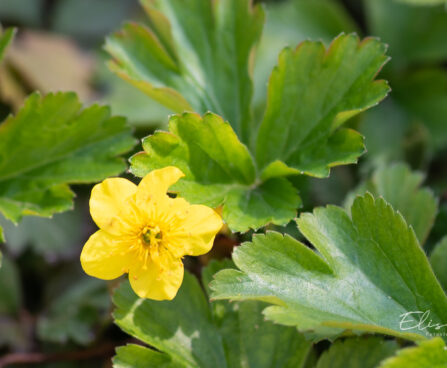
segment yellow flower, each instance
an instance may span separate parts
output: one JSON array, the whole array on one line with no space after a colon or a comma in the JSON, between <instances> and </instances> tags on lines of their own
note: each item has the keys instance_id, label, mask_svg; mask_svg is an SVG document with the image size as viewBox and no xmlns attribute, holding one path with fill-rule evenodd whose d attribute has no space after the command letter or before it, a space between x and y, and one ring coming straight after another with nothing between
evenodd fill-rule
<instances>
[{"instance_id":1,"label":"yellow flower","mask_svg":"<svg viewBox=\"0 0 447 368\"><path fill-rule=\"evenodd\" d=\"M177 167L168 167L153 171L142 179L138 186L123 178L108 178L93 188L90 201L90 211L93 219L100 229L89 238L81 253L81 263L85 273L98 278L108 280L114 279L125 273L129 273L129 279L132 287L138 296L157 300L170 300L174 298L182 282L184 270L181 258L186 255L201 255L207 253L212 247L214 238L222 226L222 218L212 209L202 205L191 205L182 198L170 198L167 194L168 188L182 177L183 173Z\"/></svg>"}]
</instances>

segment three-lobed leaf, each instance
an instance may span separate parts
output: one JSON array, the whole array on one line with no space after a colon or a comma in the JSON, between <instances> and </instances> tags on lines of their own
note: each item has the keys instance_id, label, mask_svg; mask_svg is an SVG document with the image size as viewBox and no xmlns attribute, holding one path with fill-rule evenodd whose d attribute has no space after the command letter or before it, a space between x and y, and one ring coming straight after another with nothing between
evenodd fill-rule
<instances>
[{"instance_id":1,"label":"three-lobed leaf","mask_svg":"<svg viewBox=\"0 0 447 368\"><path fill-rule=\"evenodd\" d=\"M436 324L447 323L447 298L435 277L432 270L412 228L407 225L401 215L381 198L375 200L371 194L356 198L351 209L352 218L341 208L333 206L315 209L313 214L303 213L298 221L299 230L317 249L318 253L292 238L273 232L255 236L252 243L246 243L234 251L233 258L239 270L226 270L218 272L212 285L214 298L239 300L252 299L265 301L274 304L263 311L267 318L281 324L296 326L300 330L317 339L337 336L345 330L363 332L377 332L416 340L425 338L436 331ZM432 321L431 326L418 327L418 320L425 311Z\"/></svg>"},{"instance_id":2,"label":"three-lobed leaf","mask_svg":"<svg viewBox=\"0 0 447 368\"><path fill-rule=\"evenodd\" d=\"M131 171L138 176L143 176L152 170L172 165L177 166L186 176L171 188L192 203L201 203L213 207L223 206L223 218L233 231L245 231L249 228L258 228L270 222L280 225L286 223L295 216L300 200L291 183L284 178L275 178L261 182L257 181L255 164L247 147L240 142L230 125L214 114L208 113L202 117L192 112L170 117L169 132L157 132L143 140L143 147L145 151L137 154L131 158Z\"/></svg>"},{"instance_id":3,"label":"three-lobed leaf","mask_svg":"<svg viewBox=\"0 0 447 368\"><path fill-rule=\"evenodd\" d=\"M135 144L124 118L118 117L111 117L109 107L94 105L83 110L75 94L71 93L48 94L45 98L34 92L26 101L23 108L14 116L8 117L0 126L0 140L2 144L0 148L0 211L9 219L16 223L24 215L50 216L54 213L64 211L71 208L73 195L68 184L94 182L119 173L125 169L125 163L117 156L128 151Z\"/></svg>"}]
</instances>

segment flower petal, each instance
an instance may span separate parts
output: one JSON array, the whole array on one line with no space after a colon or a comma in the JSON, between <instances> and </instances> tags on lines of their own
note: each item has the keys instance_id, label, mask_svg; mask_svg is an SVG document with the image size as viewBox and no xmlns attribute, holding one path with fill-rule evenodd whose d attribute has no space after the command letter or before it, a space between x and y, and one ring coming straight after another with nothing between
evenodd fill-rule
<instances>
[{"instance_id":1,"label":"flower petal","mask_svg":"<svg viewBox=\"0 0 447 368\"><path fill-rule=\"evenodd\" d=\"M157 300L172 300L175 296L183 281L184 269L181 259L174 259L173 257L169 257L164 260L162 269L159 264L149 261L146 269L144 268L142 263L134 266L130 269L129 276L129 280L133 290L139 297Z\"/></svg>"},{"instance_id":2,"label":"flower petal","mask_svg":"<svg viewBox=\"0 0 447 368\"><path fill-rule=\"evenodd\" d=\"M184 200L180 198L170 200L177 206L179 217L175 224L175 228L170 231L168 241L171 252L177 256L190 255L195 256L204 254L210 251L213 245L214 239L217 234L223 225L222 219L216 211L204 205L190 205ZM181 254L178 253L180 249L183 250Z\"/></svg>"},{"instance_id":3,"label":"flower petal","mask_svg":"<svg viewBox=\"0 0 447 368\"><path fill-rule=\"evenodd\" d=\"M138 186L136 197L138 205L144 205L153 198L157 198L165 196L170 186L177 182L180 178L184 176L181 170L176 167L171 166L160 169L153 170L142 179Z\"/></svg>"},{"instance_id":4,"label":"flower petal","mask_svg":"<svg viewBox=\"0 0 447 368\"><path fill-rule=\"evenodd\" d=\"M93 219L99 228L116 235L126 233L129 229L129 223L132 219L132 208L130 199L137 192L137 186L127 179L121 178L109 178L93 187L90 200L90 211Z\"/></svg>"},{"instance_id":5,"label":"flower petal","mask_svg":"<svg viewBox=\"0 0 447 368\"><path fill-rule=\"evenodd\" d=\"M114 279L120 276L124 273L128 272L129 266L133 263L133 259L128 251L130 244L122 241L102 230L99 230L92 235L85 244L80 257L82 268L87 274L101 279L108 280Z\"/></svg>"}]
</instances>

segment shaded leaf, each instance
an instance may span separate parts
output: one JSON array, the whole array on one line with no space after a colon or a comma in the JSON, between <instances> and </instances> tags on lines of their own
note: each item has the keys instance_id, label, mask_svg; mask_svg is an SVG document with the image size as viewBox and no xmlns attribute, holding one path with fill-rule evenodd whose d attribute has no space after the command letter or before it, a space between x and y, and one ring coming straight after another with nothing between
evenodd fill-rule
<instances>
[{"instance_id":1,"label":"shaded leaf","mask_svg":"<svg viewBox=\"0 0 447 368\"><path fill-rule=\"evenodd\" d=\"M430 6L442 4L446 4L446 0L396 0L396 1L409 4L411 5L426 6Z\"/></svg>"},{"instance_id":2,"label":"shaded leaf","mask_svg":"<svg viewBox=\"0 0 447 368\"><path fill-rule=\"evenodd\" d=\"M274 232L254 236L253 241L235 249L233 259L240 271L225 270L218 273L212 285L213 298L239 300L254 299L274 304L263 311L267 318L281 324L297 326L300 330L317 339L337 336L345 330L356 332L377 332L416 340L425 338L437 328L433 326L423 329L418 328L420 313L428 312L433 324L447 322L447 298L436 279L425 255L418 243L415 233L405 222L401 215L381 198L375 200L370 194L356 199L351 209L352 219L339 207L331 206L316 209L313 214L303 213L298 221L299 230L315 246L319 254L292 238ZM405 314L405 320L401 330L401 318Z\"/></svg>"},{"instance_id":3,"label":"shaded leaf","mask_svg":"<svg viewBox=\"0 0 447 368\"><path fill-rule=\"evenodd\" d=\"M396 356L385 360L378 368L442 368L447 366L447 350L444 341L438 337L431 340L421 342L419 346L399 350Z\"/></svg>"},{"instance_id":4,"label":"shaded leaf","mask_svg":"<svg viewBox=\"0 0 447 368\"><path fill-rule=\"evenodd\" d=\"M27 216L17 225L15 225L0 215L0 225L5 228L6 245L10 252L15 255L21 254L28 245L35 250L37 254L42 254L47 260L51 261L58 257L78 253L78 247L85 239L83 232L79 231L83 226L81 218L84 214L77 210L54 215L51 219L32 216Z\"/></svg>"},{"instance_id":5,"label":"shaded leaf","mask_svg":"<svg viewBox=\"0 0 447 368\"><path fill-rule=\"evenodd\" d=\"M130 345L117 348L116 355L113 359L113 368L144 368L149 367L170 368L183 367L185 366L172 361L169 355L155 351L139 345L128 344Z\"/></svg>"},{"instance_id":6,"label":"shaded leaf","mask_svg":"<svg viewBox=\"0 0 447 368\"><path fill-rule=\"evenodd\" d=\"M0 253L0 316L8 315L15 316L18 314L21 303L21 286L18 269L14 261Z\"/></svg>"},{"instance_id":7,"label":"shaded leaf","mask_svg":"<svg viewBox=\"0 0 447 368\"><path fill-rule=\"evenodd\" d=\"M396 78L394 92L393 96L398 104L405 110L411 123L416 124L416 123L423 124L427 129L430 134L430 149L435 151L447 147L447 127L445 121L447 114L447 72L440 68L431 68L429 69L422 69L406 75L401 78Z\"/></svg>"},{"instance_id":8,"label":"shaded leaf","mask_svg":"<svg viewBox=\"0 0 447 368\"><path fill-rule=\"evenodd\" d=\"M365 12L370 33L379 37L388 44L393 61L392 66L395 68L404 66L413 63L427 62L431 63L436 62L442 62L447 56L447 39L445 35L447 31L447 13L442 5L430 7L416 7L394 1L384 0L365 0Z\"/></svg>"},{"instance_id":9,"label":"shaded leaf","mask_svg":"<svg viewBox=\"0 0 447 368\"><path fill-rule=\"evenodd\" d=\"M412 226L421 244L423 245L434 223L438 208L438 201L430 189L420 187L424 179L424 173L417 171L411 171L407 165L402 163L395 164L381 167L375 171L371 179L363 183L349 195L345 205L348 209L352 204L356 195L363 195L367 191L376 197L381 196L402 214L408 224Z\"/></svg>"},{"instance_id":10,"label":"shaded leaf","mask_svg":"<svg viewBox=\"0 0 447 368\"><path fill-rule=\"evenodd\" d=\"M301 202L293 186L284 178L275 178L262 182L256 181L256 170L250 152L239 140L229 124L225 122L218 116L211 113L205 114L203 118L193 112L170 117L169 132L157 132L143 140L144 152L137 154L131 158L131 171L138 176L143 176L152 170L172 165L181 169L186 176L171 188L192 203L201 203L215 208L223 204L223 218L233 231L246 231L250 228L258 228L269 222L284 224L294 217Z\"/></svg>"},{"instance_id":11,"label":"shaded leaf","mask_svg":"<svg viewBox=\"0 0 447 368\"><path fill-rule=\"evenodd\" d=\"M226 0L215 2L196 0L141 0L149 20L145 24L128 23L117 33L107 39L105 48L113 57L110 67L114 72L146 93L151 97L175 112L191 110L203 113L209 110L222 116L231 123L242 142L247 142L252 129L251 106L252 86L249 67L249 61L252 49L258 40L263 26L264 16L260 6L251 7L251 0Z\"/></svg>"},{"instance_id":12,"label":"shaded leaf","mask_svg":"<svg viewBox=\"0 0 447 368\"><path fill-rule=\"evenodd\" d=\"M384 359L394 354L394 352L398 349L398 345L395 341L389 340L385 340L380 337L365 337L363 338L358 337L342 340L337 340L327 351L322 354L315 368L376 368L379 363Z\"/></svg>"},{"instance_id":13,"label":"shaded leaf","mask_svg":"<svg viewBox=\"0 0 447 368\"><path fill-rule=\"evenodd\" d=\"M374 81L375 76L387 60L385 53L385 45L372 37L360 42L356 35L342 35L335 39L327 50L321 42L304 41L294 50L287 48L280 54L279 65L274 69L270 78L266 111L259 129L256 145L256 159L259 167L263 169L262 177L268 177L303 173L319 177L329 176L329 167L345 164L355 163L360 155L364 152L363 137L355 131L340 127L346 120L375 105L385 97L389 90L387 83L382 80Z\"/></svg>"},{"instance_id":14,"label":"shaded leaf","mask_svg":"<svg viewBox=\"0 0 447 368\"><path fill-rule=\"evenodd\" d=\"M276 325L263 320L259 304L255 302L232 304L225 302L209 305L195 277L186 272L183 284L174 300L169 302L159 302L138 298L131 290L128 283L123 283L117 290L114 297L114 302L117 307L114 315L116 323L126 332L159 350L162 354L156 354L145 348L129 348L140 351L134 355L138 358L146 355L151 359L157 359L168 367L207 367L211 368L226 367L238 368L247 367L259 368L268 367L294 367L301 366L307 355L310 345L295 329ZM123 361L130 362L131 357L123 357L131 351L127 346L123 352L119 351L115 363ZM221 264L213 262L209 271L205 270L205 283L213 271L220 269L228 263Z\"/></svg>"},{"instance_id":15,"label":"shaded leaf","mask_svg":"<svg viewBox=\"0 0 447 368\"><path fill-rule=\"evenodd\" d=\"M101 180L108 176L118 174L126 168L124 162L115 156L128 151L133 145L134 141L123 118L110 116L110 110L106 107L95 105L83 110L75 94L71 93L50 94L44 97L36 93L27 98L24 106L16 116L11 116L0 125L0 138L2 145L0 152L0 211L9 219L16 222L24 215L50 216L54 213L71 209L73 194L68 185L72 183L88 183Z\"/></svg>"},{"instance_id":16,"label":"shaded leaf","mask_svg":"<svg viewBox=\"0 0 447 368\"><path fill-rule=\"evenodd\" d=\"M94 337L93 328L99 324L101 319L109 307L109 296L106 283L104 281L91 278L81 278L80 280L67 286L66 291L51 300L51 302L47 309L39 318L37 322L37 334L40 339L46 341L60 343L66 343L71 340L79 344L85 345L93 341Z\"/></svg>"},{"instance_id":17,"label":"shaded leaf","mask_svg":"<svg viewBox=\"0 0 447 368\"><path fill-rule=\"evenodd\" d=\"M447 292L447 236L446 236L440 240L438 244L436 244L430 256L430 262L434 272L436 276L446 292Z\"/></svg>"}]
</instances>

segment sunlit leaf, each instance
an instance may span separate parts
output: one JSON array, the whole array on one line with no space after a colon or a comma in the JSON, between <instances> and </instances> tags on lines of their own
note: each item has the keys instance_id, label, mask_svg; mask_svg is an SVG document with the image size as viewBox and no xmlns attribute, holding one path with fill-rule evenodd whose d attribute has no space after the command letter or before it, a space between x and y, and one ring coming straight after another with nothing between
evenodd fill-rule
<instances>
[{"instance_id":1,"label":"sunlit leaf","mask_svg":"<svg viewBox=\"0 0 447 368\"><path fill-rule=\"evenodd\" d=\"M273 368L280 367L289 368L302 366L311 345L293 328L278 326L264 320L260 310L262 306L256 302L232 304L222 301L209 305L197 280L190 274L186 272L184 283L173 301L162 302L140 299L133 293L127 283L123 283L117 290L114 297L114 302L117 308L114 314L116 323L126 332L157 349L159 354L148 349L129 346L118 349L114 362L114 367L128 367L130 363L135 368L148 366L148 362L158 362L163 367L205 367L214 368L225 367L240 368L244 367L259 368ZM210 270L205 270L205 285L213 272L228 264L219 264L213 263ZM135 353L132 357L131 352Z\"/></svg>"},{"instance_id":2,"label":"sunlit leaf","mask_svg":"<svg viewBox=\"0 0 447 368\"><path fill-rule=\"evenodd\" d=\"M133 145L134 141L123 118L110 116L110 110L106 107L94 105L86 109L82 108L75 94L71 93L50 94L44 97L36 93L27 98L24 106L16 116L10 116L0 126L0 140L2 144L0 151L0 211L9 219L16 222L24 215L50 216L54 213L64 211L71 208L73 195L68 185L74 183L89 183L101 180L108 176L118 174L125 169L125 162L116 156L128 151Z\"/></svg>"},{"instance_id":3,"label":"sunlit leaf","mask_svg":"<svg viewBox=\"0 0 447 368\"><path fill-rule=\"evenodd\" d=\"M255 95L255 104L264 103L266 96L266 87L272 68L276 65L279 52L286 46L294 46L305 40L321 40L328 44L342 32L357 32L358 28L344 6L336 0L290 0L288 1L273 1L265 3L266 11L266 22L259 46L256 52L256 60L254 73Z\"/></svg>"},{"instance_id":4,"label":"sunlit leaf","mask_svg":"<svg viewBox=\"0 0 447 368\"><path fill-rule=\"evenodd\" d=\"M262 177L268 177L303 173L319 177L329 176L329 167L345 164L355 163L360 155L364 152L363 137L355 131L340 127L346 120L375 105L385 97L390 89L384 80L374 81L375 76L387 60L385 53L385 45L373 38L368 38L361 42L356 35L342 35L334 40L328 49L320 42L305 41L294 50L287 48L279 55L279 65L274 69L270 79L266 112L260 126L256 144L256 158L259 168L263 170Z\"/></svg>"},{"instance_id":5,"label":"sunlit leaf","mask_svg":"<svg viewBox=\"0 0 447 368\"><path fill-rule=\"evenodd\" d=\"M303 213L298 221L299 230L317 249L318 253L292 238L271 231L264 235L254 235L252 243L247 243L235 249L233 259L239 270L225 270L218 273L212 287L214 291L213 298L239 300L253 299L266 301L273 305L263 311L267 318L281 324L297 326L300 330L318 339L336 336L346 330L357 332L377 332L416 340L425 338L436 330L436 323L447 322L447 298L436 279L411 227L406 224L402 216L381 198L375 200L370 194L356 199L351 209L352 218L341 208L333 206L318 208L312 213ZM428 312L433 325L418 329L420 313ZM401 329L401 321L404 314L404 321Z\"/></svg>"},{"instance_id":6,"label":"sunlit leaf","mask_svg":"<svg viewBox=\"0 0 447 368\"><path fill-rule=\"evenodd\" d=\"M447 366L447 350L444 341L438 337L431 340L421 342L419 346L402 349L397 352L397 355L386 360L378 368L442 368Z\"/></svg>"},{"instance_id":7,"label":"sunlit leaf","mask_svg":"<svg viewBox=\"0 0 447 368\"><path fill-rule=\"evenodd\" d=\"M258 228L269 222L283 225L296 215L296 209L300 204L300 200L291 183L284 178L275 178L262 182L256 180L256 172L252 157L246 146L241 143L229 124L225 122L218 116L211 113L205 114L203 118L194 113L184 113L170 118L169 132L158 132L144 139L143 144L144 152L139 153L131 158L131 171L138 176L143 176L152 170L172 165L177 166L187 175L171 188L192 203L201 203L213 207L223 206L223 218L233 231L246 231L250 228Z\"/></svg>"}]
</instances>

